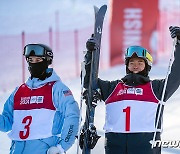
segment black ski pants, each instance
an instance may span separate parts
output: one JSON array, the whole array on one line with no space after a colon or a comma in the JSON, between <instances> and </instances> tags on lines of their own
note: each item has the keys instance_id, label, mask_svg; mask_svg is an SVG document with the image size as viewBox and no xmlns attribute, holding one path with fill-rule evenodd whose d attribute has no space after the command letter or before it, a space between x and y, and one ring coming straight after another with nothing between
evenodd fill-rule
<instances>
[{"instance_id":1,"label":"black ski pants","mask_svg":"<svg viewBox=\"0 0 180 154\"><path fill-rule=\"evenodd\" d=\"M114 133L110 132L105 134L105 154L161 154L161 147L156 147L152 149L151 150L151 145L149 141L153 139L153 137L154 133ZM157 133L156 138L156 140L160 140L160 133Z\"/></svg>"}]
</instances>

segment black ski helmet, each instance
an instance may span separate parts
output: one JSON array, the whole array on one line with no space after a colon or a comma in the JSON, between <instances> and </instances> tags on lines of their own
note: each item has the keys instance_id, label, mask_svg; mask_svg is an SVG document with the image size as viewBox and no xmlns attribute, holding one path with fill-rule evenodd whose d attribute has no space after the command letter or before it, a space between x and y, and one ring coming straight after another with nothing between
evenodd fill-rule
<instances>
[{"instance_id":1,"label":"black ski helmet","mask_svg":"<svg viewBox=\"0 0 180 154\"><path fill-rule=\"evenodd\" d=\"M53 54L52 49L48 46L44 44L39 44L39 43L37 44L28 44L24 47L24 51L23 54L26 58L26 59L30 56L35 56L44 57L47 62L48 65L52 64L53 58Z\"/></svg>"},{"instance_id":2,"label":"black ski helmet","mask_svg":"<svg viewBox=\"0 0 180 154\"><path fill-rule=\"evenodd\" d=\"M151 69L153 61L153 59L149 51L143 47L141 46L131 46L129 47L128 47L125 54L125 58L126 72L127 74L131 73L129 69L128 68L129 61L131 58L135 56L136 57L138 57L144 59L145 63L145 68L144 72L143 72L146 77Z\"/></svg>"}]
</instances>

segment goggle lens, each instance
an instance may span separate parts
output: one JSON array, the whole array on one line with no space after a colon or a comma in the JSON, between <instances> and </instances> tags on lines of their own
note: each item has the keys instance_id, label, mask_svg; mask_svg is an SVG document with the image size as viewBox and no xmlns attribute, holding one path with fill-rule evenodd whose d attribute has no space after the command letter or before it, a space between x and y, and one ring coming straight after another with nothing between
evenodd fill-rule
<instances>
[{"instance_id":1,"label":"goggle lens","mask_svg":"<svg viewBox=\"0 0 180 154\"><path fill-rule=\"evenodd\" d=\"M24 55L27 56L44 56L45 55L45 51L44 47L40 46L41 45L30 44L28 46L27 44L24 48Z\"/></svg>"},{"instance_id":2,"label":"goggle lens","mask_svg":"<svg viewBox=\"0 0 180 154\"><path fill-rule=\"evenodd\" d=\"M126 58L128 58L132 57L135 52L137 56L140 57L148 59L151 63L153 62L153 58L152 57L146 49L138 47L129 47L125 55Z\"/></svg>"}]
</instances>

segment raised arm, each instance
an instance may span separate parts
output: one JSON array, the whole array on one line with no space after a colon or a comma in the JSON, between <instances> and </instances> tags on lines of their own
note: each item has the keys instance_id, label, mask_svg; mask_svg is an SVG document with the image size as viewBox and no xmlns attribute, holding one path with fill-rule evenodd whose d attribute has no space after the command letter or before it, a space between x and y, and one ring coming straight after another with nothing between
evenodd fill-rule
<instances>
[{"instance_id":1,"label":"raised arm","mask_svg":"<svg viewBox=\"0 0 180 154\"><path fill-rule=\"evenodd\" d=\"M174 56L174 60L171 69L171 71L168 77L167 85L164 98L164 101L167 101L178 88L180 84L180 70L179 72L180 64L180 27L176 27L178 26L174 27L170 27L170 29L171 37L173 38L177 37L177 41L175 47ZM161 97L165 80L166 79L161 79L163 80L153 80L152 84L154 92L158 99L161 99Z\"/></svg>"}]
</instances>

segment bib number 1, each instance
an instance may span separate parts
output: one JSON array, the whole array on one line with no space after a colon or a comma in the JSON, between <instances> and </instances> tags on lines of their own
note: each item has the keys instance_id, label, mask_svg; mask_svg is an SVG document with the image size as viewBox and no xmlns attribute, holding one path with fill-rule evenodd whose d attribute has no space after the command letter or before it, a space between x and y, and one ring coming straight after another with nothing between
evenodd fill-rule
<instances>
[{"instance_id":1,"label":"bib number 1","mask_svg":"<svg viewBox=\"0 0 180 154\"><path fill-rule=\"evenodd\" d=\"M125 112L125 129L126 131L130 131L130 110L131 110L130 106L127 106L124 110L123 108L123 112Z\"/></svg>"},{"instance_id":2,"label":"bib number 1","mask_svg":"<svg viewBox=\"0 0 180 154\"><path fill-rule=\"evenodd\" d=\"M22 124L24 124L24 131L20 131L19 133L19 137L22 139L27 139L29 137L30 131L30 127L32 120L32 116L27 116L22 120Z\"/></svg>"}]
</instances>

